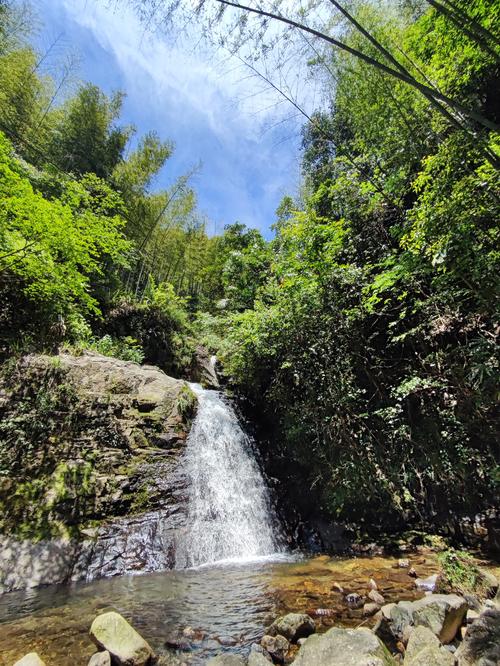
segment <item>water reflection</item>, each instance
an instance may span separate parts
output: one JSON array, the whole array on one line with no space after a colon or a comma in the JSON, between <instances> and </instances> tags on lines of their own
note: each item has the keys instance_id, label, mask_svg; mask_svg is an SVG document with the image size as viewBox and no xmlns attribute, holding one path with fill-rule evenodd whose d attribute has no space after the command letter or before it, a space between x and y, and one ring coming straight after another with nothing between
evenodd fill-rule
<instances>
[{"instance_id":1,"label":"water reflection","mask_svg":"<svg viewBox=\"0 0 500 666\"><path fill-rule=\"evenodd\" d=\"M337 559L319 557L295 562L270 562L266 559L186 570L104 579L90 583L7 594L0 598L0 641L2 647L1 666L10 666L23 654L35 649L51 666L85 666L94 649L88 637L88 629L95 615L103 610L114 609L123 614L160 654L175 649L188 664L202 664L207 658L223 651L246 652L250 644L261 637L264 629L278 614L292 610L311 612L322 629L335 624L356 625L363 621L362 610L350 609L345 602L345 594L354 591L366 594L369 578L375 579L387 602L417 596L413 581L405 570L396 569L396 560L379 558ZM410 560L421 576L436 571L434 558L418 556ZM327 609L329 614L316 613Z\"/></svg>"}]
</instances>

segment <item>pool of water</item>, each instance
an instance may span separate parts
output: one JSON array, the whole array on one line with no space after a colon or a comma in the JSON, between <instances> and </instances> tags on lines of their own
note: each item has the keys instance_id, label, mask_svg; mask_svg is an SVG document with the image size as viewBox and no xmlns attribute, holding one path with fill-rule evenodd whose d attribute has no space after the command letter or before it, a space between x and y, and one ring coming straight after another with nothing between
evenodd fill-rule
<instances>
[{"instance_id":1,"label":"pool of water","mask_svg":"<svg viewBox=\"0 0 500 666\"><path fill-rule=\"evenodd\" d=\"M95 649L87 634L94 616L103 611L114 609L127 618L159 654L176 653L187 664L203 664L207 658L224 651L247 653L252 642L259 640L268 624L284 612L306 612L315 618L320 631L334 625L370 625L374 620L364 618L362 610L349 607L345 596L353 591L363 595L368 592L370 579L374 580L387 602L422 597L407 569L398 568L396 558L331 558L323 556L311 558L258 558L245 562L231 561L193 569L103 579L86 584L55 586L0 596L0 665L9 666L26 653L35 650L51 666L84 666ZM408 558L421 578L437 571L435 557L431 553L421 553Z\"/></svg>"}]
</instances>

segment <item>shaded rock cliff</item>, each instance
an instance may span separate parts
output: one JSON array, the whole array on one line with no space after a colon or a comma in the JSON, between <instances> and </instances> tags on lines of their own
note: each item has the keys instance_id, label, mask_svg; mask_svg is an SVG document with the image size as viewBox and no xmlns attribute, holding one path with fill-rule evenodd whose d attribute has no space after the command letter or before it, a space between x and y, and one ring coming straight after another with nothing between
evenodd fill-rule
<instances>
[{"instance_id":1,"label":"shaded rock cliff","mask_svg":"<svg viewBox=\"0 0 500 666\"><path fill-rule=\"evenodd\" d=\"M172 566L176 532L185 521L185 484L179 462L197 403L195 396L185 382L171 378L154 366L143 366L91 353L76 357L65 354L55 356L33 355L10 361L3 366L0 387L0 591L69 580L88 579L136 570L149 571Z\"/></svg>"}]
</instances>

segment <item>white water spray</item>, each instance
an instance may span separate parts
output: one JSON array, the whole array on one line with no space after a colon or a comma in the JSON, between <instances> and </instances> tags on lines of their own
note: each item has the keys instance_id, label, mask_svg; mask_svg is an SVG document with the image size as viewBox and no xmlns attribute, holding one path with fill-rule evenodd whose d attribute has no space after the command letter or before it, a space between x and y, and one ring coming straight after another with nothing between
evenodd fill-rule
<instances>
[{"instance_id":1,"label":"white water spray","mask_svg":"<svg viewBox=\"0 0 500 666\"><path fill-rule=\"evenodd\" d=\"M176 568L198 566L223 560L246 559L272 555L279 551L279 531L270 505L268 491L252 450L251 442L240 426L234 410L226 403L217 391L205 390L195 384L190 386L199 398L198 412L187 441L184 463L189 485L189 495L187 527L179 536L176 548Z\"/></svg>"}]
</instances>

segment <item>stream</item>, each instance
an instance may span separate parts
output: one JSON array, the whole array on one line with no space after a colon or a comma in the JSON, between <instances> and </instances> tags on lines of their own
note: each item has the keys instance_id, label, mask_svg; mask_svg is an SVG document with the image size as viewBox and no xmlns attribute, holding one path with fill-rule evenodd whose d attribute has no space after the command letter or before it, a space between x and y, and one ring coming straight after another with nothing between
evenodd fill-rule
<instances>
[{"instance_id":1,"label":"stream","mask_svg":"<svg viewBox=\"0 0 500 666\"><path fill-rule=\"evenodd\" d=\"M220 392L201 389L200 385L191 385L199 400L198 412L188 439L182 461L182 474L187 480L187 507L185 524L178 529L175 541L175 570L116 577L9 593L0 597L0 666L10 666L26 652L35 651L51 666L85 666L95 650L87 631L98 612L114 609L126 617L159 654L177 654L185 664L201 665L210 657L225 651L247 653L252 642L259 640L265 629L278 615L288 612L306 612L315 618L319 631L335 624L351 626L370 625L374 620L364 618L362 608L351 608L346 598L349 593L367 594L372 578L387 602L421 597L406 569L399 569L395 558L345 558L313 557L287 552L283 535L271 502L268 489L257 462L252 442L243 430L231 405ZM410 563L422 577L437 571L434 555L410 555Z\"/></svg>"}]
</instances>

